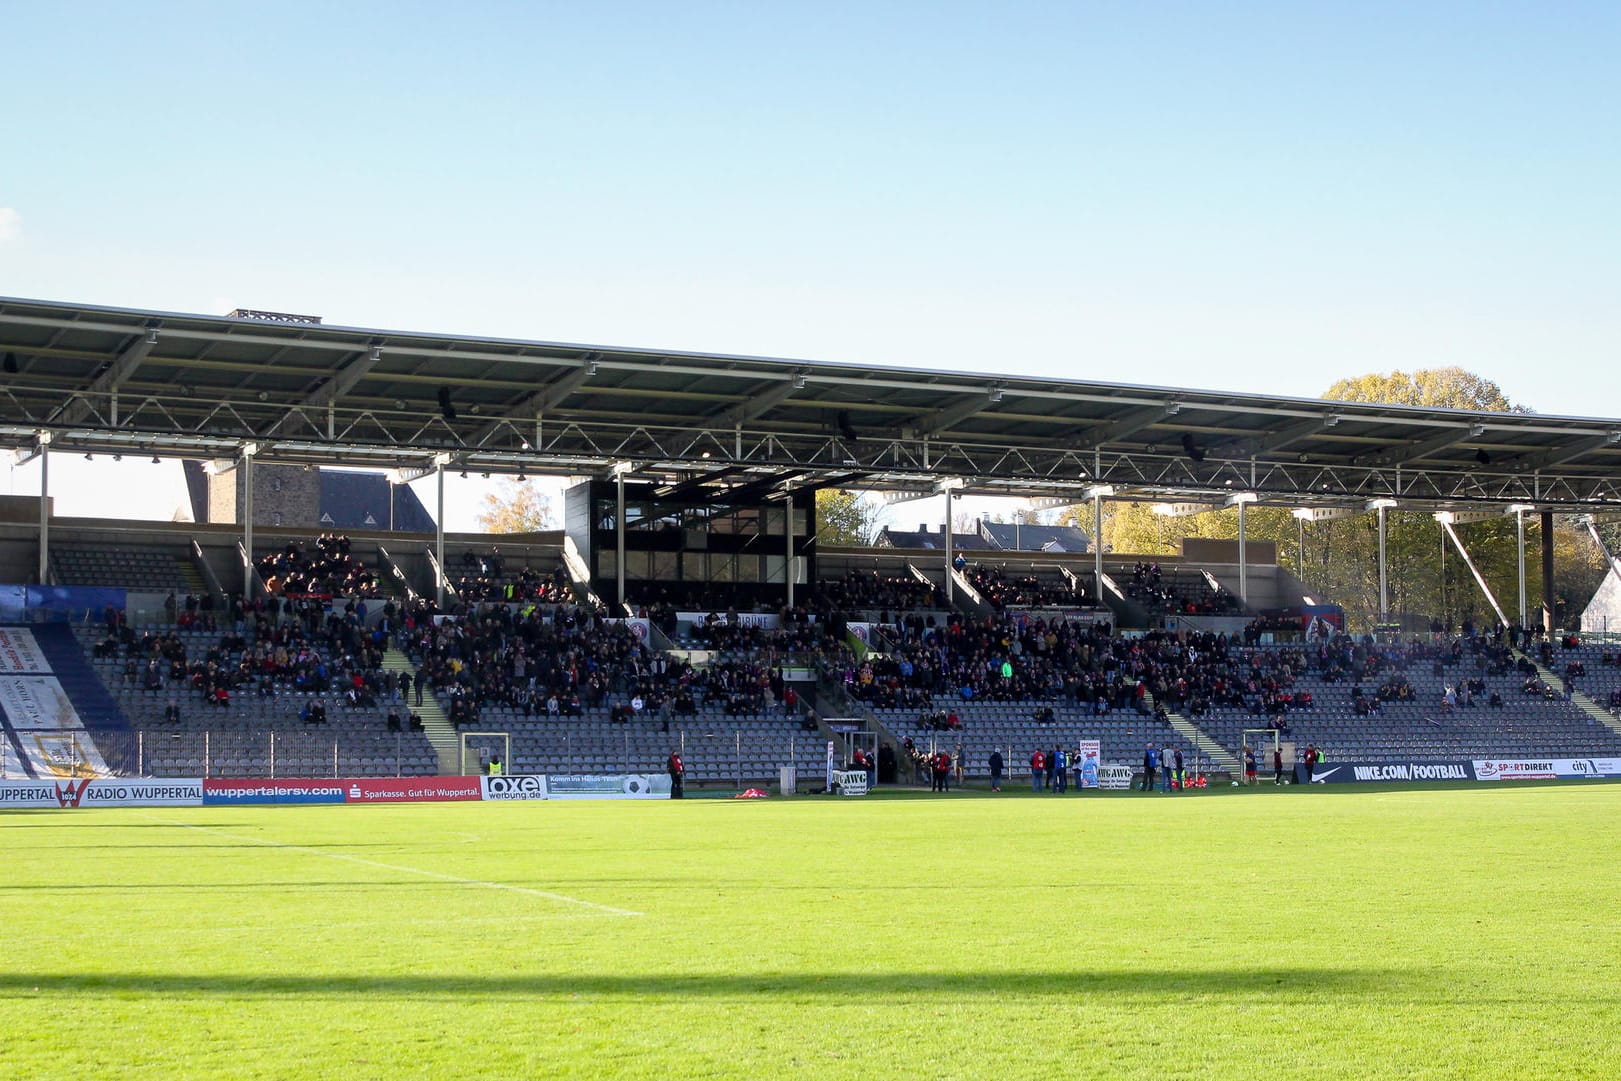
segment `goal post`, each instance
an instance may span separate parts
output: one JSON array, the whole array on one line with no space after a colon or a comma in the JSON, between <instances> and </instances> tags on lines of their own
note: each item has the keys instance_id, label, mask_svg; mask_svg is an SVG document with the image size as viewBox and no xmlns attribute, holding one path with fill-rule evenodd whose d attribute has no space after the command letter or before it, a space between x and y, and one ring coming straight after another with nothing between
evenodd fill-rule
<instances>
[{"instance_id":1,"label":"goal post","mask_svg":"<svg viewBox=\"0 0 1621 1081\"><path fill-rule=\"evenodd\" d=\"M1272 770L1272 755L1275 750L1281 750L1282 744L1279 730L1271 728L1249 728L1242 731L1242 746L1247 746L1254 752L1258 779L1266 776ZM1243 757L1241 748L1239 758Z\"/></svg>"},{"instance_id":2,"label":"goal post","mask_svg":"<svg viewBox=\"0 0 1621 1081\"><path fill-rule=\"evenodd\" d=\"M510 733L502 731L468 731L460 733L460 751L458 773L463 776L485 774L492 759L498 759L504 772L512 773L511 744Z\"/></svg>"}]
</instances>

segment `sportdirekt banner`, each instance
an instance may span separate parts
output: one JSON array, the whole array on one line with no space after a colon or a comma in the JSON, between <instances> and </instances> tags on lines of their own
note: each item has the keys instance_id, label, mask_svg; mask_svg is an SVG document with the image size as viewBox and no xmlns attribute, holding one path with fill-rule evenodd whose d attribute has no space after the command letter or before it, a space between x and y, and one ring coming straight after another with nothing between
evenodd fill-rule
<instances>
[{"instance_id":1,"label":"sportdirekt banner","mask_svg":"<svg viewBox=\"0 0 1621 1081\"><path fill-rule=\"evenodd\" d=\"M1370 782L1471 781L1475 779L1473 764L1467 761L1433 762L1410 761L1400 762L1358 762L1337 760L1317 767L1312 780L1316 784L1328 784Z\"/></svg>"},{"instance_id":2,"label":"sportdirekt banner","mask_svg":"<svg viewBox=\"0 0 1621 1081\"><path fill-rule=\"evenodd\" d=\"M32 781L0 782L0 809L29 808L65 808L156 806L195 806L203 804L203 781L199 779L148 781L109 779L70 779L58 781Z\"/></svg>"},{"instance_id":3,"label":"sportdirekt banner","mask_svg":"<svg viewBox=\"0 0 1621 1081\"><path fill-rule=\"evenodd\" d=\"M1506 760L1477 760L1472 763L1477 779L1484 781L1589 777L1596 778L1621 777L1621 758L1585 758L1580 759Z\"/></svg>"}]
</instances>

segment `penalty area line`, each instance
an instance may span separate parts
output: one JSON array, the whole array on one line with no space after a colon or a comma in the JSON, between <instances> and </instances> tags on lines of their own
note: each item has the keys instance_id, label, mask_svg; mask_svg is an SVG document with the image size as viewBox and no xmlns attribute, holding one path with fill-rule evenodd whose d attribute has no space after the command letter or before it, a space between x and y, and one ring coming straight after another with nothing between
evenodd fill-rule
<instances>
[{"instance_id":1,"label":"penalty area line","mask_svg":"<svg viewBox=\"0 0 1621 1081\"><path fill-rule=\"evenodd\" d=\"M235 841L261 845L272 848L349 862L360 865L416 875L456 883L512 892L542 899L588 908L608 915L628 917L642 917L641 912L604 905L557 893L504 883L471 878L425 869L371 860L356 856L272 840L236 834L212 828L146 814L149 820L187 829Z\"/></svg>"}]
</instances>

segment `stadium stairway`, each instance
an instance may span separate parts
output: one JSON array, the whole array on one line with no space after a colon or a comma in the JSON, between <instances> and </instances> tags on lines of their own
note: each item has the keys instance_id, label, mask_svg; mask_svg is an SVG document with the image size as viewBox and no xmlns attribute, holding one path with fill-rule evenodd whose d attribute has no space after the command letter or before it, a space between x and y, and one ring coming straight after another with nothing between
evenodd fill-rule
<instances>
[{"instance_id":1,"label":"stadium stairway","mask_svg":"<svg viewBox=\"0 0 1621 1081\"><path fill-rule=\"evenodd\" d=\"M56 678L85 725L93 729L115 728L126 729L130 727L127 717L86 658L84 651L69 625L60 623L35 623L29 627Z\"/></svg>"},{"instance_id":2,"label":"stadium stairway","mask_svg":"<svg viewBox=\"0 0 1621 1081\"><path fill-rule=\"evenodd\" d=\"M454 775L460 769L460 737L433 693L423 693L420 707L412 707L422 719L425 737L438 755L438 774L444 776ZM414 679L416 673L410 661L398 650L390 646L384 654L382 664L383 670L399 673L410 673ZM410 701L416 701L414 690Z\"/></svg>"},{"instance_id":3,"label":"stadium stairway","mask_svg":"<svg viewBox=\"0 0 1621 1081\"><path fill-rule=\"evenodd\" d=\"M176 559L177 568L189 594L201 597L207 595L210 591L197 566L189 559Z\"/></svg>"},{"instance_id":4,"label":"stadium stairway","mask_svg":"<svg viewBox=\"0 0 1621 1081\"><path fill-rule=\"evenodd\" d=\"M1167 710L1167 719L1170 726L1191 743L1202 754L1208 757L1221 769L1233 775L1241 773L1242 767L1237 758L1220 743L1205 733L1179 712Z\"/></svg>"},{"instance_id":5,"label":"stadium stairway","mask_svg":"<svg viewBox=\"0 0 1621 1081\"><path fill-rule=\"evenodd\" d=\"M1583 692L1572 689L1570 700L1573 705L1580 709L1597 723L1614 732L1621 735L1621 721ZM1561 686L1562 676L1539 663L1536 657L1529 653L1519 654L1536 667L1540 678L1551 687Z\"/></svg>"}]
</instances>

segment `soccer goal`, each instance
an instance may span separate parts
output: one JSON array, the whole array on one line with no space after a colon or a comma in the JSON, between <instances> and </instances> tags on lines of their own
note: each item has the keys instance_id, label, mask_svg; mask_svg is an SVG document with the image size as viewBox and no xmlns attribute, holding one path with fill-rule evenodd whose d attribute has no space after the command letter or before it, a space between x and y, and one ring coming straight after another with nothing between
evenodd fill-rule
<instances>
[{"instance_id":1,"label":"soccer goal","mask_svg":"<svg viewBox=\"0 0 1621 1081\"><path fill-rule=\"evenodd\" d=\"M513 772L510 734L506 732L480 731L468 731L460 733L460 757L458 771L460 775L477 775L487 773L492 760L499 760L503 774Z\"/></svg>"},{"instance_id":2,"label":"soccer goal","mask_svg":"<svg viewBox=\"0 0 1621 1081\"><path fill-rule=\"evenodd\" d=\"M1265 728L1263 729L1244 729L1242 733L1243 745L1251 748L1254 752L1258 778L1266 778L1271 774L1273 751L1282 749L1281 734L1277 729Z\"/></svg>"}]
</instances>

